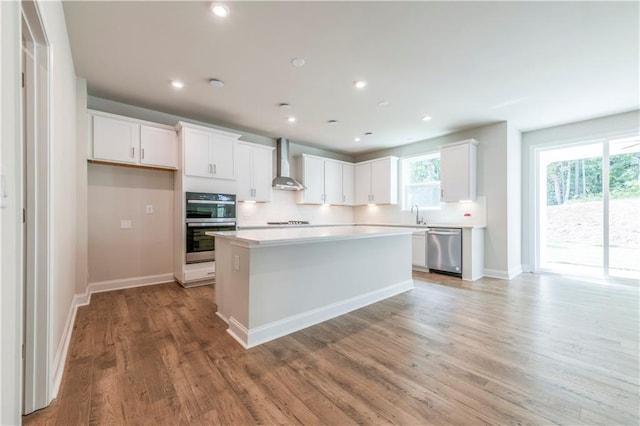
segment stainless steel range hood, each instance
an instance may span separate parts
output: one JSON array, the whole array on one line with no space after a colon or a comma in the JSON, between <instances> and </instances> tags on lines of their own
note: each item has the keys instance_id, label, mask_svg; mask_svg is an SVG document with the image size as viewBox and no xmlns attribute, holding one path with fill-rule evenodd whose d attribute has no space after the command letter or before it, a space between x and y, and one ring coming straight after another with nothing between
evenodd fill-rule
<instances>
[{"instance_id":1,"label":"stainless steel range hood","mask_svg":"<svg viewBox=\"0 0 640 426\"><path fill-rule=\"evenodd\" d=\"M306 187L294 179L290 177L289 148L289 141L285 138L277 138L276 152L277 174L272 183L272 187L275 189L297 191L305 189Z\"/></svg>"}]
</instances>

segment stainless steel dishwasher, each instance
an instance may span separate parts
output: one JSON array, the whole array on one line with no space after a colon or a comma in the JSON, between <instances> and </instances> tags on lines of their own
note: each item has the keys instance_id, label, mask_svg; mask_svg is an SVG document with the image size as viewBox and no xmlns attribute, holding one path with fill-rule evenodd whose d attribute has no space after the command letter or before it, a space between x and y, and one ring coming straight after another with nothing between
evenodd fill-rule
<instances>
[{"instance_id":1,"label":"stainless steel dishwasher","mask_svg":"<svg viewBox=\"0 0 640 426\"><path fill-rule=\"evenodd\" d=\"M430 271L445 273L462 277L462 230L458 228L434 228L427 229L427 266Z\"/></svg>"}]
</instances>

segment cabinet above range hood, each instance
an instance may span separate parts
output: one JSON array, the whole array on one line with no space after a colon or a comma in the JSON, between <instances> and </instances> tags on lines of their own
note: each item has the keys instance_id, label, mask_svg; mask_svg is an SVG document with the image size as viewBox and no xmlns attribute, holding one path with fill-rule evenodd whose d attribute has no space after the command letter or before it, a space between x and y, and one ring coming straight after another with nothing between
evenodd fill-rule
<instances>
[{"instance_id":1,"label":"cabinet above range hood","mask_svg":"<svg viewBox=\"0 0 640 426\"><path fill-rule=\"evenodd\" d=\"M275 189L297 191L305 189L305 186L294 179L290 177L289 148L289 141L285 138L278 138L276 146L276 152L277 174L272 183L272 187Z\"/></svg>"}]
</instances>

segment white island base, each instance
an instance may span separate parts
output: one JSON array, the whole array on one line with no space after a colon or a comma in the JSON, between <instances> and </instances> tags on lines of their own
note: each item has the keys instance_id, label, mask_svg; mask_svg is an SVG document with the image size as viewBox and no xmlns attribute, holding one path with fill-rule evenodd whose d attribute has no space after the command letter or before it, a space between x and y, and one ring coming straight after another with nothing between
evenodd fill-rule
<instances>
[{"instance_id":1,"label":"white island base","mask_svg":"<svg viewBox=\"0 0 640 426\"><path fill-rule=\"evenodd\" d=\"M411 272L411 228L344 227L264 230L212 233L216 239L216 289L217 315L229 324L228 332L245 348L250 348L414 288Z\"/></svg>"}]
</instances>

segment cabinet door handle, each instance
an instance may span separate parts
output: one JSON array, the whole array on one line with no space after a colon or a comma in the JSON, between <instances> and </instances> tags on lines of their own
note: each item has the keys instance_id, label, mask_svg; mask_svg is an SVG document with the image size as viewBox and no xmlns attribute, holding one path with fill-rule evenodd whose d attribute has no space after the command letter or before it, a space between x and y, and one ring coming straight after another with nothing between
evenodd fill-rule
<instances>
[{"instance_id":1,"label":"cabinet door handle","mask_svg":"<svg viewBox=\"0 0 640 426\"><path fill-rule=\"evenodd\" d=\"M213 164L213 174L216 174L216 164Z\"/></svg>"},{"instance_id":2,"label":"cabinet door handle","mask_svg":"<svg viewBox=\"0 0 640 426\"><path fill-rule=\"evenodd\" d=\"M213 169L212 164L209 164L208 166L208 170L209 174L212 174L213 173Z\"/></svg>"},{"instance_id":3,"label":"cabinet door handle","mask_svg":"<svg viewBox=\"0 0 640 426\"><path fill-rule=\"evenodd\" d=\"M144 156L145 151L144 148L141 148L141 159L144 159L145 154Z\"/></svg>"},{"instance_id":4,"label":"cabinet door handle","mask_svg":"<svg viewBox=\"0 0 640 426\"><path fill-rule=\"evenodd\" d=\"M131 158L134 158L135 156L135 147L131 147Z\"/></svg>"},{"instance_id":5,"label":"cabinet door handle","mask_svg":"<svg viewBox=\"0 0 640 426\"><path fill-rule=\"evenodd\" d=\"M442 199L444 195L444 191L442 188L441 190L441 197Z\"/></svg>"}]
</instances>

